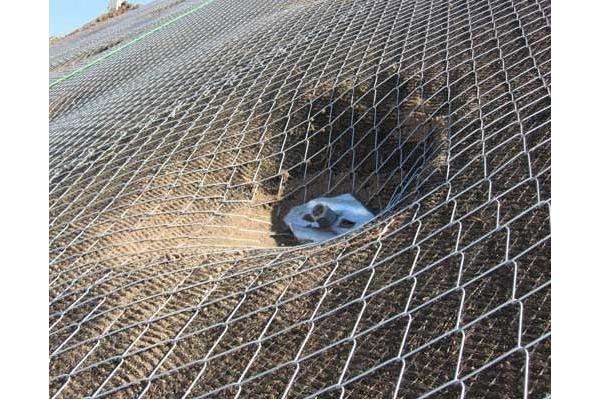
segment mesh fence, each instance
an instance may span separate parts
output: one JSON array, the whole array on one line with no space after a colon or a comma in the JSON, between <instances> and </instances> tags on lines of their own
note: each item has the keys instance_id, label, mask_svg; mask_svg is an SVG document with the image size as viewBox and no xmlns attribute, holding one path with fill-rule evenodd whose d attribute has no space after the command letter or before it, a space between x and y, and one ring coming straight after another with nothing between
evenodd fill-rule
<instances>
[{"instance_id":1,"label":"mesh fence","mask_svg":"<svg viewBox=\"0 0 600 400\"><path fill-rule=\"evenodd\" d=\"M50 81L70 73L143 32L169 24L85 70L50 86L49 275L49 388L51 397L290 397L350 398L431 397L549 397L550 383L550 1L529 0L213 1L164 1L134 9L101 26L65 39L50 48ZM313 198L353 193L377 218L350 234L316 245L298 244L282 222L288 210Z\"/></svg>"},{"instance_id":2,"label":"mesh fence","mask_svg":"<svg viewBox=\"0 0 600 400\"><path fill-rule=\"evenodd\" d=\"M189 5L182 0L171 0L169 1L155 2L146 6L129 9L126 15L116 15L108 22L102 17L67 36L66 40L59 41L51 47L49 63L51 80L67 75L83 63L97 60L107 51L124 44L139 35L163 24L175 16L188 10Z\"/></svg>"}]
</instances>

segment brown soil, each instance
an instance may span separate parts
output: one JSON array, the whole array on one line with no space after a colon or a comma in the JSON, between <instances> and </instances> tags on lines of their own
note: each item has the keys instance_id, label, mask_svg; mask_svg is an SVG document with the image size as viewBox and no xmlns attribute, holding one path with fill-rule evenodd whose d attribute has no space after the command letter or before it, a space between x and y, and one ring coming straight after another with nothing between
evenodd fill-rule
<instances>
[{"instance_id":1,"label":"brown soil","mask_svg":"<svg viewBox=\"0 0 600 400\"><path fill-rule=\"evenodd\" d=\"M403 182L410 181L411 186L418 186L418 177L425 167L442 167L435 159L443 160L447 149L443 118L431 115L436 105L427 103L416 94L406 94L407 99L398 106L395 90L399 78L391 72L385 72L351 91L351 82L344 82L333 90L331 82L324 84L300 99L308 105L288 117L274 113L265 133L261 128L267 122L259 120L252 122L258 129L251 130L243 137L250 145L229 150L224 146L215 153L214 142L199 143L197 150L186 159L181 154L154 175L131 186L130 195L121 195L106 214L95 223L81 246L98 241L94 247L104 256L152 250L157 245L169 240L174 246L188 244L210 247L266 247L297 244L282 221L289 209L316 197L351 193L375 213L384 210L392 198L403 190L410 191L410 187L403 187ZM376 98L372 89L375 79L380 83ZM92 154L89 160L99 164L102 160ZM285 126L295 126L284 136ZM156 189L147 190L148 185Z\"/></svg>"},{"instance_id":2,"label":"brown soil","mask_svg":"<svg viewBox=\"0 0 600 400\"><path fill-rule=\"evenodd\" d=\"M469 127L480 123L469 64L449 71L451 87L447 89L441 65L438 74L398 76L392 66L367 81L330 81L300 89L296 98L263 96L258 111L239 110L207 129L212 114L196 125L184 119L183 110L158 116L156 125L123 135L109 147L93 149L81 167L66 166L54 184L59 186L51 201L51 236L50 297L50 395L61 397L93 396L97 389L105 397L181 398L190 388L190 396L239 397L279 397L303 397L341 382L346 397L391 398L403 373L396 397L415 398L485 366L484 370L434 394L441 397L522 397L524 370L529 364L529 391L539 396L549 391L549 338L534 342L550 329L550 285L509 305L515 285L519 300L550 280L549 206L538 203L538 187L529 178L529 168L540 173L549 165L549 151L531 153L531 167L526 157L504 164L522 152L521 138L487 154L487 176L480 161L483 143L468 140L485 138L487 145L502 143L514 134L504 128L517 117L502 110L490 113L486 131L469 136ZM351 192L378 215L378 222L364 227L355 235L318 246L298 246L280 221L290 208L318 196L329 196ZM549 127L526 138L538 142L549 139ZM163 131L180 129L146 143L160 123ZM507 229L495 230L498 212L501 224L516 218ZM317 396L339 396L339 386ZM544 116L533 114L536 119L525 123L542 125ZM403 344L403 361L394 359ZM260 346L255 342L265 329Z\"/></svg>"}]
</instances>

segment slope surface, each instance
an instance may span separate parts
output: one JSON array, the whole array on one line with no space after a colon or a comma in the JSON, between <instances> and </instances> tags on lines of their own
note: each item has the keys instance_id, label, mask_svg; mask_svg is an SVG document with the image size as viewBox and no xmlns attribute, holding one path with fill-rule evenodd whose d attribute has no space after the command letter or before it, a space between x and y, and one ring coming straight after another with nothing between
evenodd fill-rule
<instances>
[{"instance_id":1,"label":"slope surface","mask_svg":"<svg viewBox=\"0 0 600 400\"><path fill-rule=\"evenodd\" d=\"M49 318L50 397L371 397L548 397L550 386L550 1L526 0L213 1L204 5L202 1L165 1L132 10L91 33L75 37L51 50L51 76L58 77L98 56L93 47L129 40L196 6L196 10L50 88ZM310 199L351 192L378 216L357 232L316 246L297 243L281 221L287 210Z\"/></svg>"}]
</instances>

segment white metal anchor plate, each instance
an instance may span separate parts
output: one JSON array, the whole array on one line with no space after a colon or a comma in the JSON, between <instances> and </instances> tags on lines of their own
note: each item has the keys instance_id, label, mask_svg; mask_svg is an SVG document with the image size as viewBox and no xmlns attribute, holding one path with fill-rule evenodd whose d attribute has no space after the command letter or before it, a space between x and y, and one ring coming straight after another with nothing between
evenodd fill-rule
<instances>
[{"instance_id":1,"label":"white metal anchor plate","mask_svg":"<svg viewBox=\"0 0 600 400\"><path fill-rule=\"evenodd\" d=\"M324 197L316 198L304 204L292 208L285 217L284 221L291 230L296 238L301 241L320 242L330 239L358 228L373 218L375 215L368 210L355 198L350 194L344 194L339 196L330 198ZM312 212L314 208L319 205L326 206L335 213L335 219L331 225L326 227L322 227L314 220Z\"/></svg>"}]
</instances>

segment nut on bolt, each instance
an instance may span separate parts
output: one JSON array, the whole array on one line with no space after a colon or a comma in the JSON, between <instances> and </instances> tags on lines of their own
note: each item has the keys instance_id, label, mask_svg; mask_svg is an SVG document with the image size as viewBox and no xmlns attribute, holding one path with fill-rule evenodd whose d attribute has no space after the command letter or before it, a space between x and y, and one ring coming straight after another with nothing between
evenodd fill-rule
<instances>
[{"instance_id":1,"label":"nut on bolt","mask_svg":"<svg viewBox=\"0 0 600 400\"><path fill-rule=\"evenodd\" d=\"M326 228L331 226L336 220L338 216L333 210L326 205L319 203L312 208L311 213L313 220L318 224L320 228Z\"/></svg>"}]
</instances>

